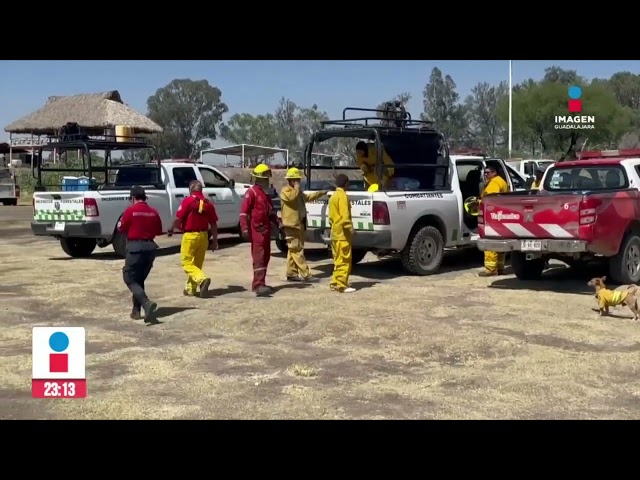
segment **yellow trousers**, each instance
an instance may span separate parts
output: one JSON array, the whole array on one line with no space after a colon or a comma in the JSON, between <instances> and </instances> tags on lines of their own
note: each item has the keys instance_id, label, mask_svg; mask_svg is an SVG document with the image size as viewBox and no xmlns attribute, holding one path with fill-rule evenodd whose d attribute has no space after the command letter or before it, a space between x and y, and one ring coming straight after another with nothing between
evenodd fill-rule
<instances>
[{"instance_id":1,"label":"yellow trousers","mask_svg":"<svg viewBox=\"0 0 640 480\"><path fill-rule=\"evenodd\" d=\"M194 294L199 284L207 278L202 269L206 253L209 245L208 236L208 232L187 232L182 235L180 254L181 258L181 264L185 272L188 276L185 288L188 294Z\"/></svg>"},{"instance_id":2,"label":"yellow trousers","mask_svg":"<svg viewBox=\"0 0 640 480\"><path fill-rule=\"evenodd\" d=\"M332 289L341 289L349 287L349 278L352 266L352 251L351 242L347 240L332 240L332 250L334 265L332 280L330 285Z\"/></svg>"},{"instance_id":3,"label":"yellow trousers","mask_svg":"<svg viewBox=\"0 0 640 480\"><path fill-rule=\"evenodd\" d=\"M484 251L484 266L487 271L491 273L495 273L504 271L505 267L505 253L503 252L501 253L489 251Z\"/></svg>"},{"instance_id":4,"label":"yellow trousers","mask_svg":"<svg viewBox=\"0 0 640 480\"><path fill-rule=\"evenodd\" d=\"M304 230L296 228L284 227L284 231L288 249L286 267L286 277L294 277L298 276L305 279L310 276L310 272L304 253Z\"/></svg>"}]
</instances>

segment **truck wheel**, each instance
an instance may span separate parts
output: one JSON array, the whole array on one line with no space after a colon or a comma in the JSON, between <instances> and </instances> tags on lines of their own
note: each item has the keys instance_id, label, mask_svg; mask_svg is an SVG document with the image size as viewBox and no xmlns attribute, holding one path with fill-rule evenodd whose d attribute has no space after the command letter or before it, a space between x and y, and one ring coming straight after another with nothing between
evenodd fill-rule
<instances>
[{"instance_id":1,"label":"truck wheel","mask_svg":"<svg viewBox=\"0 0 640 480\"><path fill-rule=\"evenodd\" d=\"M637 234L629 233L625 237L622 243L622 247L619 253L610 259L609 264L609 274L612 280L620 285L629 284L635 284L640 282L640 238Z\"/></svg>"},{"instance_id":2,"label":"truck wheel","mask_svg":"<svg viewBox=\"0 0 640 480\"><path fill-rule=\"evenodd\" d=\"M18 199L11 199L13 200L9 200L7 204L13 206L17 206L18 201L16 200Z\"/></svg>"},{"instance_id":3,"label":"truck wheel","mask_svg":"<svg viewBox=\"0 0 640 480\"><path fill-rule=\"evenodd\" d=\"M430 275L437 272L441 264L444 257L444 243L442 235L438 229L432 226L425 226L418 229L412 236L402 252L401 258L403 267L407 272L423 276Z\"/></svg>"},{"instance_id":4,"label":"truck wheel","mask_svg":"<svg viewBox=\"0 0 640 480\"><path fill-rule=\"evenodd\" d=\"M59 240L64 252L71 257L76 258L89 257L97 246L97 243L95 239L83 238L74 238L64 237Z\"/></svg>"},{"instance_id":5,"label":"truck wheel","mask_svg":"<svg viewBox=\"0 0 640 480\"><path fill-rule=\"evenodd\" d=\"M357 264L362 261L368 252L368 250L364 249L352 249L352 263L353 265Z\"/></svg>"},{"instance_id":6,"label":"truck wheel","mask_svg":"<svg viewBox=\"0 0 640 480\"><path fill-rule=\"evenodd\" d=\"M526 254L519 252L513 252L511 255L511 266L516 277L520 280L540 280L545 264L545 259L526 260Z\"/></svg>"},{"instance_id":7,"label":"truck wheel","mask_svg":"<svg viewBox=\"0 0 640 480\"><path fill-rule=\"evenodd\" d=\"M119 232L116 232L113 237L112 242L112 247L114 251L119 257L124 258L126 254L127 239L125 235Z\"/></svg>"},{"instance_id":8,"label":"truck wheel","mask_svg":"<svg viewBox=\"0 0 640 480\"><path fill-rule=\"evenodd\" d=\"M276 239L275 242L277 247L279 251L285 254L288 252L288 248L286 240L280 239Z\"/></svg>"}]
</instances>

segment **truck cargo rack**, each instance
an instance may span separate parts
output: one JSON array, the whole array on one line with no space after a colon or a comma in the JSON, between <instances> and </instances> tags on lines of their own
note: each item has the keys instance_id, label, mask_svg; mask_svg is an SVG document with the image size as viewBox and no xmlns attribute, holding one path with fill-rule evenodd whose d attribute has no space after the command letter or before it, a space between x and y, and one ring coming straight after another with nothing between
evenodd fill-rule
<instances>
[{"instance_id":1,"label":"truck cargo rack","mask_svg":"<svg viewBox=\"0 0 640 480\"><path fill-rule=\"evenodd\" d=\"M319 130L312 134L304 153L304 168L308 188L311 181L311 169L318 169L325 170L332 169L336 175L340 170L345 171L359 170L358 166L312 166L313 145L334 138L351 138L366 139L374 142L377 150L376 168L377 177L381 178L384 172L389 168L400 169L418 168L441 172L444 185L448 181L449 159L449 149L445 138L434 126L434 122L429 120L414 120L408 112L397 102L388 102L385 109L348 107L343 109L342 119L321 121ZM397 163L393 166L384 165L382 159L382 141L387 138L404 136L415 137L424 135L438 136L440 145L438 158L446 159L446 164L439 161L432 163ZM349 112L356 112L363 116L352 118L346 117Z\"/></svg>"},{"instance_id":2,"label":"truck cargo rack","mask_svg":"<svg viewBox=\"0 0 640 480\"><path fill-rule=\"evenodd\" d=\"M116 161L112 159L111 153L115 151L146 150L152 150L151 159L146 163L156 162L159 175L161 170L161 161L158 156L156 148L148 137L105 135L89 135L82 133L76 134L66 134L55 136L50 136L32 149L38 152L39 162L32 162L32 176L38 180L34 191L44 191L46 186L56 186L54 185L43 185L42 180L42 172L58 172L81 173L91 179L94 173L104 173L105 177L104 182L100 185L107 185L109 180L109 172L141 161L127 162ZM43 158L42 153L45 151L54 151L58 153L73 151L83 152L79 158L82 162L82 167L53 167L43 166ZM92 160L91 151L105 151L103 165L94 165Z\"/></svg>"},{"instance_id":3,"label":"truck cargo rack","mask_svg":"<svg viewBox=\"0 0 640 480\"><path fill-rule=\"evenodd\" d=\"M332 130L349 129L365 129L378 128L390 131L415 131L428 130L430 133L434 131L434 122L426 120L414 120L409 112L403 111L399 112L382 109L372 109L364 108L348 107L343 110L342 119L322 121L321 123L322 129ZM347 118L347 112L364 112L365 116L354 118ZM377 114L374 116L366 116L367 113Z\"/></svg>"}]
</instances>

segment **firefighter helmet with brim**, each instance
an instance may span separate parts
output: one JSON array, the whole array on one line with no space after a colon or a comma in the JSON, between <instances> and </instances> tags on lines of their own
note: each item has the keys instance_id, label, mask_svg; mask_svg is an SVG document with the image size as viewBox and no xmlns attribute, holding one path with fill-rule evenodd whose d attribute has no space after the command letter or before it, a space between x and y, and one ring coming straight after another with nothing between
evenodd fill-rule
<instances>
[{"instance_id":1,"label":"firefighter helmet with brim","mask_svg":"<svg viewBox=\"0 0 640 480\"><path fill-rule=\"evenodd\" d=\"M272 173L271 170L268 165L264 164L258 164L254 169L252 173L252 175L256 178L268 178L272 177Z\"/></svg>"}]
</instances>

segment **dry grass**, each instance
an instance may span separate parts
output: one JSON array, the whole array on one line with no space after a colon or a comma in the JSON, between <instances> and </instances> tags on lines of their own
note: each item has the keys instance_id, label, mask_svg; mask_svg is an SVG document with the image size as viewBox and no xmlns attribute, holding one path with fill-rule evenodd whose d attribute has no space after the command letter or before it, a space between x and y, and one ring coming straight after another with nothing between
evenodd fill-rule
<instances>
[{"instance_id":1,"label":"dry grass","mask_svg":"<svg viewBox=\"0 0 640 480\"><path fill-rule=\"evenodd\" d=\"M497 280L478 278L473 268L426 278L399 276L398 266L376 264L373 258L355 269L352 281L359 292L345 297L329 291L327 282L305 288L282 287L271 299L258 299L248 292L251 268L247 245L225 242L225 248L207 258L206 269L213 278L215 298L202 299L182 297L183 277L176 254L159 257L147 285L148 293L161 305L162 325L147 327L128 318L129 295L121 279L122 261L110 258L108 250L85 260L67 260L56 242L16 236L0 240L3 283L0 293L0 418L155 419L186 418L431 418L435 419L558 418L638 418L640 414L640 324L631 321L629 312L618 308L613 312L622 318L597 318L594 300L583 280L545 281L540 292L507 276ZM31 328L36 325L86 326L88 338L87 351L88 398L83 400L31 400ZM284 260L273 256L268 279L273 286L283 285ZM329 261L315 255L312 262L314 272L326 277Z\"/></svg>"}]
</instances>

